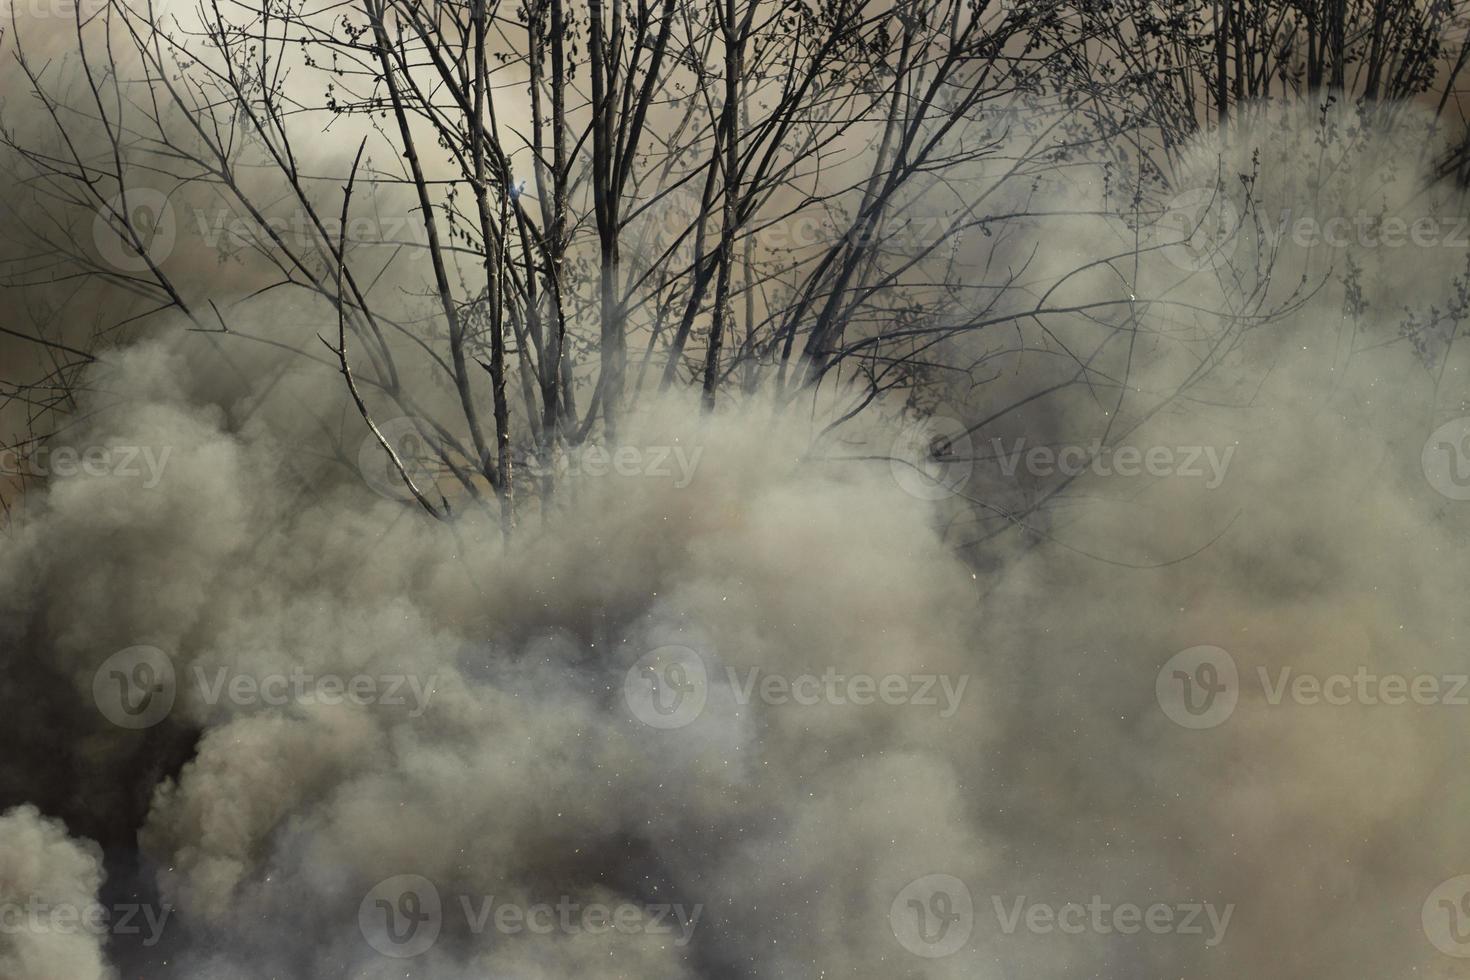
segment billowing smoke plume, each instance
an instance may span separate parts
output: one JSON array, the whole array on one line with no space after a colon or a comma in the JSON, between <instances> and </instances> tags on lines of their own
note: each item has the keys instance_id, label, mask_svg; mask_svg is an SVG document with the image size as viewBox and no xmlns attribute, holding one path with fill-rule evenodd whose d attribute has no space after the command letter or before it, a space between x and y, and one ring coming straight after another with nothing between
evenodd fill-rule
<instances>
[{"instance_id":1,"label":"billowing smoke plume","mask_svg":"<svg viewBox=\"0 0 1470 980\"><path fill-rule=\"evenodd\" d=\"M57 822L43 818L34 807L24 806L0 816L0 901L5 902L5 930L0 936L0 969L6 977L74 977L78 980L98 980L108 975L101 947L108 925L99 914L87 919L80 913L101 908L96 899L102 876L100 857L95 846L74 841ZM53 909L66 909L77 914L68 928L50 928Z\"/></svg>"},{"instance_id":2,"label":"billowing smoke plume","mask_svg":"<svg viewBox=\"0 0 1470 980\"><path fill-rule=\"evenodd\" d=\"M0 561L6 761L0 801L34 803L0 819L0 899L106 910L105 936L45 920L0 933L0 965L18 980L134 975L231 980L262 977L835 977L1456 976L1469 848L1461 839L1466 667L1464 429L1436 429L1466 411L1454 347L1467 253L1457 195L1430 187L1414 160L1425 141L1412 118L1381 131L1338 111L1196 148L1197 210L1226 215L1224 243L1184 249L1161 238L1140 260L1059 285L1052 306L1116 297L1108 312L1037 319L987 387L952 394L935 411L973 424L1049 371L1077 372L1078 340L1104 332L1081 383L957 437L939 457L913 453L912 420L873 412L824 435L826 420L774 415L758 397L709 419L677 400L648 405L607 457L581 456L552 506L525 521L510 546L472 511L448 527L372 490L383 462L344 417L332 372L293 360L229 371L199 333L171 333L112 355L96 375L88 420L67 442L99 451L31 499ZM1136 231L1128 220L1076 219L1068 238L1011 243L1041 294L1082 254L1111 255ZM1375 214L1374 241L1311 242L1294 223ZM1439 244L1385 245L1381 219L1435 218ZM1077 188L1077 210L1128 210Z\"/></svg>"}]
</instances>

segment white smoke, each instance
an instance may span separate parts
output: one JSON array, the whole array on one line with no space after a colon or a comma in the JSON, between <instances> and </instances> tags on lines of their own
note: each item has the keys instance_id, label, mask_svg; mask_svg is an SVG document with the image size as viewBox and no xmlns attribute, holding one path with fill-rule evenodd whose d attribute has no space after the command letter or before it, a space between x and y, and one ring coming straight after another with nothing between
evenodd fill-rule
<instances>
[{"instance_id":1,"label":"white smoke","mask_svg":"<svg viewBox=\"0 0 1470 980\"><path fill-rule=\"evenodd\" d=\"M25 806L0 814L0 951L0 974L11 980L109 980L117 975L105 963L103 944L107 930L101 918L91 913L98 908L97 895L103 876L100 853L95 845L70 839L60 822L44 818L34 807Z\"/></svg>"}]
</instances>

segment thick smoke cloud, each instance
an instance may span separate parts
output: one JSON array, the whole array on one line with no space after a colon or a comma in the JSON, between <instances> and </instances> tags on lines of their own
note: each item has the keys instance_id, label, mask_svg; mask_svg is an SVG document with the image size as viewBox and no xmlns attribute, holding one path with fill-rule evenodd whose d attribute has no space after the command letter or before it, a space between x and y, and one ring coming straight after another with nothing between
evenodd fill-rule
<instances>
[{"instance_id":1,"label":"thick smoke cloud","mask_svg":"<svg viewBox=\"0 0 1470 980\"><path fill-rule=\"evenodd\" d=\"M100 854L95 846L71 840L59 822L42 817L33 806L13 809L0 816L0 902L4 903L6 920L0 936L0 969L4 976L25 980L63 976L86 980L106 980L116 975L105 964L101 941L106 929L90 928L84 914L97 906L97 893L103 877Z\"/></svg>"},{"instance_id":2,"label":"thick smoke cloud","mask_svg":"<svg viewBox=\"0 0 1470 980\"><path fill-rule=\"evenodd\" d=\"M657 476L581 478L577 502L507 557L489 527L437 534L367 493L356 473L334 485L324 469L308 498L293 497L280 446L230 433L229 409L195 404L175 380L190 374L184 357L153 344L117 357L107 387L118 394L95 438L100 444L173 446L166 478L152 490L125 476L60 481L12 554L11 580L29 580L50 662L70 677L76 699L91 699L96 672L113 653L142 643L168 653L179 692L167 724L203 731L193 758L155 793L140 840L179 925L170 957L184 976L373 974L403 967L366 942L357 916L363 899L383 878L413 874L432 881L444 904L443 935L414 967L436 977L466 974L684 976L738 970L789 974L815 963L853 973L906 954L881 933L891 898L910 878L983 851L967 822L953 763L931 745L976 740L978 689L967 689L951 718L917 705L742 706L735 695L751 667L779 674L965 674L972 671L974 581L888 474L801 467L802 441L735 417L701 426L697 413L668 410L652 444L703 447L690 487ZM708 704L689 726L665 731L638 720L624 695L625 674L644 653L672 643L697 651L709 666ZM606 935L477 935L460 911L490 898L528 908L540 902L636 906L668 921ZM383 697L365 705L207 703L218 671L257 678L293 674L378 679ZM146 751L135 733L109 734L103 721L94 746L104 773ZM845 936L835 961L810 944L833 928ZM402 676L403 706L388 704L387 684ZM66 609L38 597L68 592Z\"/></svg>"},{"instance_id":3,"label":"thick smoke cloud","mask_svg":"<svg viewBox=\"0 0 1470 980\"><path fill-rule=\"evenodd\" d=\"M1321 246L1256 234L1282 214L1454 218L1464 208L1408 159L1426 143L1412 117L1383 132L1336 110L1322 145L1320 119L1274 121L1196 150L1182 187L1222 188L1238 217L1230 269L1160 244L1135 268L1080 277L1057 290L1057 307L1080 295L1177 299L1044 323L1057 347L1107 330L1093 379L971 433L974 461L956 494L922 492L901 425L859 420L819 439L823 423L775 417L759 399L707 420L678 400L650 405L627 427L637 463L583 467L551 510L528 520L509 549L472 513L447 528L373 492L356 465L362 433L343 423L331 373L294 361L224 370L207 337L173 332L108 357L77 445L169 452L157 485L121 465L52 478L2 553L4 805L29 801L67 828L22 808L0 820L0 897L168 909L160 935L66 936L46 929L0 934L5 977L106 977L104 962L152 977L824 977L1457 976L1435 889L1470 868L1461 833L1466 712L1449 690L1466 668L1463 545L1470 514L1442 478L1432 431L1466 410L1448 327L1466 247ZM1219 478L1086 471L1046 508L1014 516L1058 481L1024 460L1009 474L991 454L1088 442L1102 431L1133 447L1215 450ZM1224 649L1238 675L1229 717L1193 715L1176 699L1171 657L1199 645ZM1296 676L1442 678L1436 703L1365 703L1307 703ZM1131 231L1125 221L1076 219L1065 243L1044 241L1027 273L1044 291L1084 254L1109 255ZM979 419L1039 382L1033 354L969 396L956 391L939 412ZM1265 270L1283 317L1219 324L1219 309L1246 310ZM1079 186L1078 209L1105 205Z\"/></svg>"}]
</instances>

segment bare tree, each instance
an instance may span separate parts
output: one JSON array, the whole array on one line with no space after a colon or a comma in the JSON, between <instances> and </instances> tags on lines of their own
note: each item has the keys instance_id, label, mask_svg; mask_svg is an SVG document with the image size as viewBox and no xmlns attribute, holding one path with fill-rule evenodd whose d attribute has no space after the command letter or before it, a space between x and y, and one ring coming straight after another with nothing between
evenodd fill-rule
<instances>
[{"instance_id":1,"label":"bare tree","mask_svg":"<svg viewBox=\"0 0 1470 980\"><path fill-rule=\"evenodd\" d=\"M1123 211L1145 209L1145 183L1165 170L1147 145L1173 148L1205 120L1198 107L1214 92L1220 110L1267 91L1297 55L1259 64L1246 55L1321 22L1294 7L1157 15L1152 5L993 8L963 0L775 2L768 0L607 0L573 10L558 0L367 0L345 7L302 0L213 0L167 12L137 0L100 0L98 10L75 18L70 60L39 63L16 32L8 41L27 85L53 126L49 138L7 127L3 139L16 177L71 213L103 216L130 261L108 265L76 227L28 227L29 254L48 257L10 277L17 287L77 277L138 297L123 322L174 309L221 342L274 344L331 366L425 512L448 518L452 499L494 506L507 536L529 501L544 511L555 495L555 456L592 439L612 441L642 398L677 385L697 387L707 412L735 392L790 406L827 392L834 425L876 404L930 399L935 385L984 383L983 360L955 369L956 352L1011 325L1067 316L1133 330L1151 297L1103 295L1079 304L1027 280L1031 259L1008 256L1011 229L1078 216L1037 199L1038 180L1084 161L1114 170ZM1414 23L1385 7L1379 37L1312 63L1340 67L1358 57L1380 98L1417 88L1440 56L1425 41L1453 18L1448 8ZM224 289L159 251L138 199L227 217L244 272ZM294 338L250 329L249 304L290 288L328 313L336 328ZM413 417L456 494L417 485L375 423L386 412ZM1265 293L1252 287L1220 315L1221 330L1274 315ZM1063 281L1127 264L1150 246L1123 242L1116 254L1086 257ZM411 213L409 225L348 234L360 214ZM1137 69L1110 80L1098 69L1107 59ZM455 411L435 410L434 390L451 389ZM1085 364L1068 384L1095 383Z\"/></svg>"}]
</instances>

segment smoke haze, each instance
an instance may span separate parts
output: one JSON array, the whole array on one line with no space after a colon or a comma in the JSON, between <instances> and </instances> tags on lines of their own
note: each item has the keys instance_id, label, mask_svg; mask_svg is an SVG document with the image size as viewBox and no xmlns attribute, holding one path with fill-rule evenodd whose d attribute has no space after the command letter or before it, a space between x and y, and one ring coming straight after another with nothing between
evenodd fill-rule
<instances>
[{"instance_id":1,"label":"smoke haze","mask_svg":"<svg viewBox=\"0 0 1470 980\"><path fill-rule=\"evenodd\" d=\"M1458 499L1458 436L1430 434L1468 411L1455 337L1470 246L1300 243L1281 216L1459 219L1463 198L1425 176L1426 123L1407 110L1389 124L1336 111L1275 120L1190 148L1181 184L1231 208L1230 269L1161 244L1135 267L1068 276L1080 256L1114 254L1150 227L1091 179L1037 191L1075 211L1111 212L991 246L1059 309L1086 297L1116 297L1119 307L1016 326L1030 352L997 358L992 384L950 391L926 421L892 404L827 432L839 396L803 419L753 394L709 417L678 395L644 404L619 439L638 455L581 461L546 521L532 515L511 545L473 511L445 526L374 490L384 460L343 403L332 366L233 350L178 324L104 358L68 444L137 453L138 464L56 475L28 497L0 559L0 724L6 749L0 816L0 901L168 910L160 930L0 929L0 974L9 980L351 978L1162 978L1470 976L1437 928L1436 888L1470 869L1463 822L1470 691L1451 690L1466 666L1469 504ZM975 429L940 480L914 445L1073 371L1085 350L1095 379ZM1228 714L1178 687L1171 657L1198 647L1220 648L1237 671ZM1130 468L1115 451L1058 489L1060 450L1094 440L1170 452ZM1319 696L1328 677L1435 678L1436 701L1394 704L1380 681L1355 681L1344 704ZM310 315L284 304L253 326L265 333ZM1248 311L1262 294L1293 309L1258 325ZM620 927L589 928L584 909L626 910ZM989 348L967 339L944 354L971 362ZM1241 314L1224 333L1201 325L1223 307ZM118 695L143 681L169 704ZM151 487L141 449L163 462ZM1206 685L1198 657L1178 668Z\"/></svg>"}]
</instances>

